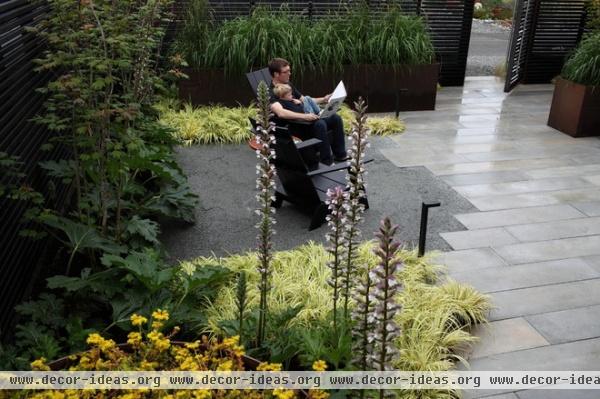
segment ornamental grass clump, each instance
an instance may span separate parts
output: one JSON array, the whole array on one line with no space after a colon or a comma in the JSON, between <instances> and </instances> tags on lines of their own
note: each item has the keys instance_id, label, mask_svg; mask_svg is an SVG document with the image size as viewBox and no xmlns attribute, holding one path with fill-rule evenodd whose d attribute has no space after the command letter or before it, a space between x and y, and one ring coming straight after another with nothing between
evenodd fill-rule
<instances>
[{"instance_id":1,"label":"ornamental grass clump","mask_svg":"<svg viewBox=\"0 0 600 399\"><path fill-rule=\"evenodd\" d=\"M404 132L406 127L403 121L397 118L389 116L380 116L370 115L367 121L367 125L371 135L380 136L388 136ZM343 104L338 113L343 121L347 135L351 134L351 128L354 117L353 112L348 105Z\"/></svg>"},{"instance_id":2,"label":"ornamental grass clump","mask_svg":"<svg viewBox=\"0 0 600 399\"><path fill-rule=\"evenodd\" d=\"M588 86L600 86L600 32L589 35L583 39L571 57L567 61L564 66L561 75L565 79L569 80L573 82Z\"/></svg>"},{"instance_id":3,"label":"ornamental grass clump","mask_svg":"<svg viewBox=\"0 0 600 399\"><path fill-rule=\"evenodd\" d=\"M173 130L173 137L184 146L189 146L197 144L239 144L249 140L252 136L248 117L256 118L256 106L242 107L206 106L194 107L187 103L179 110L167 104L160 104L156 107L161 111L160 122Z\"/></svg>"},{"instance_id":4,"label":"ornamental grass clump","mask_svg":"<svg viewBox=\"0 0 600 399\"><path fill-rule=\"evenodd\" d=\"M325 18L310 20L305 17L292 15L285 4L278 9L258 6L248 15L225 21L221 24L214 24L209 17L200 18L206 11L194 4L202 0L194 0L191 10L177 42L176 47L193 68L223 68L229 76L240 75L250 70L262 68L274 57L286 58L300 74L313 72L317 69L341 71L345 65L362 64L375 64L410 65L431 63L434 59L433 45L422 18L404 15L399 7L392 4L385 13L373 13L364 2L356 2L331 13Z\"/></svg>"}]
</instances>

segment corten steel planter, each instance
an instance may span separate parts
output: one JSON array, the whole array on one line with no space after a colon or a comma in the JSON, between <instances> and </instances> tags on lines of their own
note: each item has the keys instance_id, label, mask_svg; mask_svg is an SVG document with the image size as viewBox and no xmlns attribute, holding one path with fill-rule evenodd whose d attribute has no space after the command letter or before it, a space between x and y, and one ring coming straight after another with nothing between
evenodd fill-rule
<instances>
[{"instance_id":1,"label":"corten steel planter","mask_svg":"<svg viewBox=\"0 0 600 399\"><path fill-rule=\"evenodd\" d=\"M555 82L555 87L548 122L549 126L574 137L600 136L600 86L586 86L566 80L558 77Z\"/></svg>"},{"instance_id":2,"label":"corten steel planter","mask_svg":"<svg viewBox=\"0 0 600 399\"><path fill-rule=\"evenodd\" d=\"M346 65L342 71L318 71L302 73L294 71L291 82L302 92L317 97L322 96L332 91L340 80L344 81L348 94L346 102L351 105L361 95L367 102L369 112L382 112L428 110L435 110L435 105L440 64L410 65ZM252 91L244 76L226 77L223 70L211 69L189 70L184 71L191 79L179 81L179 98L185 101L189 101L194 105L221 104L229 106L247 105L254 100Z\"/></svg>"}]
</instances>

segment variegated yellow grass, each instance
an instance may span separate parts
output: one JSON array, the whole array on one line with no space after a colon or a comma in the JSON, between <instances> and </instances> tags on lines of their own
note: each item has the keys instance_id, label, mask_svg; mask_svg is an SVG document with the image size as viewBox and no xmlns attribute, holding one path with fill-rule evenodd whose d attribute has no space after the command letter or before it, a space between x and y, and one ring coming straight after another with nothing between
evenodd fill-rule
<instances>
[{"instance_id":1,"label":"variegated yellow grass","mask_svg":"<svg viewBox=\"0 0 600 399\"><path fill-rule=\"evenodd\" d=\"M397 343L402 353L396 365L400 370L447 370L453 367L454 362L462 360L459 356L453 354L453 350L473 342L475 338L466 331L467 327L473 324L486 322L486 315L490 308L489 299L468 285L442 280L442 268L434 264L430 257L417 258L415 251L403 250L399 254L405 265L399 274L405 288L398 298L404 308L397 318L403 332ZM272 267L272 288L268 307L275 313L297 305L303 305L302 309L292 323L309 328L320 320L324 320L333 307L331 294L327 281L331 272L326 265L330 257L321 244L309 243L293 250L275 252ZM256 258L252 253L236 255L225 258L200 258L183 264L188 268L217 263L227 267L234 272L245 271L248 277L248 288L249 308L256 308L258 302ZM221 287L215 301L209 305L206 314L212 329L219 332L219 321L236 319L235 286L230 284ZM359 247L359 262L376 263L377 259L372 251L374 243L366 242Z\"/></svg>"}]
</instances>

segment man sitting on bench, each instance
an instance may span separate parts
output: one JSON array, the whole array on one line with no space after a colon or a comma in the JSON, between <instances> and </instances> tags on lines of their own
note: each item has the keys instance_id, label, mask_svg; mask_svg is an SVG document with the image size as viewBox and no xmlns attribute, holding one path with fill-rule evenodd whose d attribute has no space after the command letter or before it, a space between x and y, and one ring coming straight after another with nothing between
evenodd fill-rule
<instances>
[{"instance_id":1,"label":"man sitting on bench","mask_svg":"<svg viewBox=\"0 0 600 399\"><path fill-rule=\"evenodd\" d=\"M271 110L277 118L284 120L289 123L292 133L301 139L316 138L322 141L319 145L320 161L326 165L347 160L343 122L340 116L336 114L321 119L315 113L304 113L302 106L296 106L304 101L304 97L290 82L291 70L290 63L286 60L277 57L269 62L268 68L272 78L270 90L271 96ZM293 99L299 100L297 104L292 101L282 101L273 92L274 86L282 84L290 85ZM313 100L318 103L329 101L329 95ZM332 138L328 137L327 131L332 130ZM314 122L309 125L305 122Z\"/></svg>"}]
</instances>

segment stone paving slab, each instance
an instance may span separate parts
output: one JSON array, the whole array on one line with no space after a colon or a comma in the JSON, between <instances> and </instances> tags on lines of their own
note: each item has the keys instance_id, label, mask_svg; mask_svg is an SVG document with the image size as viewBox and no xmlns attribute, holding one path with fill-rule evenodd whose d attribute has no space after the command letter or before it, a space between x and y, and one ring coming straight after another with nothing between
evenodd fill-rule
<instances>
[{"instance_id":1,"label":"stone paving slab","mask_svg":"<svg viewBox=\"0 0 600 399\"><path fill-rule=\"evenodd\" d=\"M542 314L527 317L526 320L552 344L562 343L591 338L600 337L600 305L596 305Z\"/></svg>"},{"instance_id":2,"label":"stone paving slab","mask_svg":"<svg viewBox=\"0 0 600 399\"><path fill-rule=\"evenodd\" d=\"M493 321L521 316L525 316L571 309L591 305L600 305L600 279L585 280L534 287L491 293L491 301L494 306L488 318Z\"/></svg>"},{"instance_id":3,"label":"stone paving slab","mask_svg":"<svg viewBox=\"0 0 600 399\"><path fill-rule=\"evenodd\" d=\"M583 165L562 167L552 168L548 168L536 170L524 171L523 172L527 177L535 179L540 179L554 177L579 176L600 172L600 164L591 164L589 165Z\"/></svg>"},{"instance_id":4,"label":"stone paving slab","mask_svg":"<svg viewBox=\"0 0 600 399\"><path fill-rule=\"evenodd\" d=\"M488 371L501 370L524 370L541 371L548 370L552 371L571 370L597 370L599 365L600 353L600 338L585 340L553 345L519 351L505 353L477 359L473 359L470 364L472 370L484 370Z\"/></svg>"},{"instance_id":5,"label":"stone paving slab","mask_svg":"<svg viewBox=\"0 0 600 399\"><path fill-rule=\"evenodd\" d=\"M515 181L528 180L527 176L522 171L501 171L499 172L491 172L468 174L460 174L443 176L442 178L445 182L454 187L458 186L467 185L480 184Z\"/></svg>"},{"instance_id":6,"label":"stone paving slab","mask_svg":"<svg viewBox=\"0 0 600 399\"><path fill-rule=\"evenodd\" d=\"M557 178L530 180L511 182L484 184L479 184L455 187L455 190L468 199L481 196L495 196L510 195L533 192L554 191L578 188L583 188L593 186L593 184L583 178L571 177L566 177L562 178Z\"/></svg>"},{"instance_id":7,"label":"stone paving slab","mask_svg":"<svg viewBox=\"0 0 600 399\"><path fill-rule=\"evenodd\" d=\"M493 245L505 245L519 242L518 240L507 232L504 228L490 228L488 229L473 230L454 232L440 233L441 237L455 250L475 248L486 247L490 247Z\"/></svg>"},{"instance_id":8,"label":"stone paving slab","mask_svg":"<svg viewBox=\"0 0 600 399\"><path fill-rule=\"evenodd\" d=\"M543 241L564 238L587 236L600 234L600 217L590 217L584 218L554 221L542 223L536 223L504 227L508 232L522 242Z\"/></svg>"},{"instance_id":9,"label":"stone paving slab","mask_svg":"<svg viewBox=\"0 0 600 399\"><path fill-rule=\"evenodd\" d=\"M592 201L600 197L600 189L594 188L583 188L578 189L551 191L498 196L484 196L470 199L470 202L482 211L507 209L558 204L564 203Z\"/></svg>"},{"instance_id":10,"label":"stone paving slab","mask_svg":"<svg viewBox=\"0 0 600 399\"><path fill-rule=\"evenodd\" d=\"M394 148L390 149L382 149L381 153L389 159L394 165L399 167L414 166L418 166L430 163L463 162L467 160L462 155L454 154L439 154L432 157L431 155L418 153L419 154L412 153L400 148Z\"/></svg>"},{"instance_id":11,"label":"stone paving slab","mask_svg":"<svg viewBox=\"0 0 600 399\"><path fill-rule=\"evenodd\" d=\"M425 165L430 171L437 175L447 175L471 173L494 172L494 171L525 170L557 166L568 166L576 163L568 158L541 158L539 159L516 160L506 161L480 162L469 162L450 164L449 163L429 164Z\"/></svg>"},{"instance_id":12,"label":"stone paving slab","mask_svg":"<svg viewBox=\"0 0 600 399\"><path fill-rule=\"evenodd\" d=\"M524 318L514 318L489 323L486 325L478 325L473 329L473 333L480 338L480 341L474 344L468 356L469 360L510 352L538 347L550 345L548 341L534 329L530 323Z\"/></svg>"},{"instance_id":13,"label":"stone paving slab","mask_svg":"<svg viewBox=\"0 0 600 399\"><path fill-rule=\"evenodd\" d=\"M519 399L514 392L500 394L492 394L498 391L480 390L463 390L463 399L476 399L480 398L493 399Z\"/></svg>"},{"instance_id":14,"label":"stone paving slab","mask_svg":"<svg viewBox=\"0 0 600 399\"><path fill-rule=\"evenodd\" d=\"M503 210L497 211L479 212L455 215L456 218L466 227L471 230L495 227L517 225L531 223L538 223L556 220L563 220L581 218L586 216L584 214L573 207L565 204L566 205L556 205Z\"/></svg>"},{"instance_id":15,"label":"stone paving slab","mask_svg":"<svg viewBox=\"0 0 600 399\"><path fill-rule=\"evenodd\" d=\"M593 148L575 148L572 146L564 148L532 148L510 151L502 151L466 154L465 157L470 161L476 162L491 161L513 160L517 160L541 158L550 158L554 156L566 156L570 154L585 155L597 155L597 149Z\"/></svg>"},{"instance_id":16,"label":"stone paving slab","mask_svg":"<svg viewBox=\"0 0 600 399\"><path fill-rule=\"evenodd\" d=\"M458 273L466 271L470 271L492 267L506 266L504 260L497 255L491 248L475 248L477 249L458 250L450 252L446 252L442 253L436 258L436 262L446 266L448 270L453 273Z\"/></svg>"},{"instance_id":17,"label":"stone paving slab","mask_svg":"<svg viewBox=\"0 0 600 399\"><path fill-rule=\"evenodd\" d=\"M468 272L450 273L451 277L458 281L470 284L482 292L487 293L512 290L531 287L598 278L600 277L600 272L594 269L581 259L568 259L564 260L510 266L496 267L477 270L477 273Z\"/></svg>"},{"instance_id":18,"label":"stone paving slab","mask_svg":"<svg viewBox=\"0 0 600 399\"><path fill-rule=\"evenodd\" d=\"M596 235L595 236L579 237L528 243L523 243L494 247L497 253L510 264L516 265L517 264L548 261L550 260L574 258L579 257L595 255L600 255L600 236Z\"/></svg>"},{"instance_id":19,"label":"stone paving slab","mask_svg":"<svg viewBox=\"0 0 600 399\"><path fill-rule=\"evenodd\" d=\"M596 270L600 271L600 255L593 255L591 256L583 257L583 260Z\"/></svg>"},{"instance_id":20,"label":"stone paving slab","mask_svg":"<svg viewBox=\"0 0 600 399\"><path fill-rule=\"evenodd\" d=\"M600 396L598 389L592 390L537 390L532 390L518 391L516 394L519 399L598 399Z\"/></svg>"},{"instance_id":21,"label":"stone paving slab","mask_svg":"<svg viewBox=\"0 0 600 399\"><path fill-rule=\"evenodd\" d=\"M598 201L591 201L587 202L573 203L571 205L582 212L588 216L600 216L600 202Z\"/></svg>"}]
</instances>

